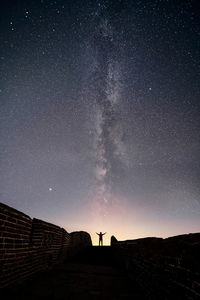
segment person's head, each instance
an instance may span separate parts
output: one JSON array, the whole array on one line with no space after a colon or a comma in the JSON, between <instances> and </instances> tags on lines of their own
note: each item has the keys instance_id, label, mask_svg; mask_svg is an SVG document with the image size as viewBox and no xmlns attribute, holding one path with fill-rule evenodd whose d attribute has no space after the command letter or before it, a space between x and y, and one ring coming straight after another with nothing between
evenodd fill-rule
<instances>
[{"instance_id":1,"label":"person's head","mask_svg":"<svg viewBox=\"0 0 200 300\"><path fill-rule=\"evenodd\" d=\"M102 232L99 233L102 234Z\"/></svg>"}]
</instances>

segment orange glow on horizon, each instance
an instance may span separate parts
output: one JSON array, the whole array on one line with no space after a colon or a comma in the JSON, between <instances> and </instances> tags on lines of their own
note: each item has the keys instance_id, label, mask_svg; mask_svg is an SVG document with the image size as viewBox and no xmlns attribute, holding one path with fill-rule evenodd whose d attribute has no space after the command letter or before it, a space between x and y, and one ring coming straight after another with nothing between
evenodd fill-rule
<instances>
[{"instance_id":1,"label":"orange glow on horizon","mask_svg":"<svg viewBox=\"0 0 200 300\"><path fill-rule=\"evenodd\" d=\"M199 220L180 219L168 216L163 212L162 216L156 214L156 212L147 208L142 208L138 205L133 203L130 205L127 200L119 197L111 200L107 205L101 206L101 202L95 201L88 203L85 207L84 211L79 211L75 214L66 216L63 209L62 216L57 220L49 221L64 228L69 232L78 231L87 231L91 236L93 245L98 245L99 239L96 232L106 232L103 238L104 245L110 245L111 236L114 235L117 240L124 240L151 237L161 237L165 238L171 236L195 232L199 232Z\"/></svg>"}]
</instances>

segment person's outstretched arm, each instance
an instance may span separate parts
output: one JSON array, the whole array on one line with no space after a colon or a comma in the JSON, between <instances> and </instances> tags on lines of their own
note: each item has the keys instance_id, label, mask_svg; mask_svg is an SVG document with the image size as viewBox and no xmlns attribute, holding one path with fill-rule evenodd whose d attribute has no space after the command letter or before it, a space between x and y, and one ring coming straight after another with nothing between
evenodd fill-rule
<instances>
[{"instance_id":1,"label":"person's outstretched arm","mask_svg":"<svg viewBox=\"0 0 200 300\"><path fill-rule=\"evenodd\" d=\"M100 234L96 232L97 236L98 235Z\"/></svg>"},{"instance_id":2,"label":"person's outstretched arm","mask_svg":"<svg viewBox=\"0 0 200 300\"><path fill-rule=\"evenodd\" d=\"M107 232L103 233L103 235L107 234L105 233Z\"/></svg>"}]
</instances>

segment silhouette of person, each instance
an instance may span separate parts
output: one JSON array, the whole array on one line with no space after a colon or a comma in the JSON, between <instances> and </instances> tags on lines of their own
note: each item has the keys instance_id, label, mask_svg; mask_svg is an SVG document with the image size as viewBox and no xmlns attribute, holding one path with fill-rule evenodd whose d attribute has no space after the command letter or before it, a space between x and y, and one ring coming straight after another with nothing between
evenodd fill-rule
<instances>
[{"instance_id":1,"label":"silhouette of person","mask_svg":"<svg viewBox=\"0 0 200 300\"><path fill-rule=\"evenodd\" d=\"M99 235L99 247L100 245L103 246L103 235L107 234L106 233L105 231L105 233L99 232L101 233L97 233L95 234Z\"/></svg>"}]
</instances>

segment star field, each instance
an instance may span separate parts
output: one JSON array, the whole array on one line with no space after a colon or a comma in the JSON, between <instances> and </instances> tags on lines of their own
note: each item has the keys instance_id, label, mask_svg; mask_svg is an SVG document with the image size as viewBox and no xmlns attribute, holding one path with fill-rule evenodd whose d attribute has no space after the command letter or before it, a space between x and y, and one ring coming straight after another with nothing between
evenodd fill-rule
<instances>
[{"instance_id":1,"label":"star field","mask_svg":"<svg viewBox=\"0 0 200 300\"><path fill-rule=\"evenodd\" d=\"M107 231L107 243L112 234L122 239L146 236L165 236L198 231L200 227L200 196L199 183L200 175L199 152L200 46L199 4L197 0L174 1L170 0L132 1L125 0L85 1L8 1L1 6L0 63L1 80L0 85L0 177L1 201L32 216L63 226L69 231L76 230L86 230L93 235L97 231Z\"/></svg>"}]
</instances>

